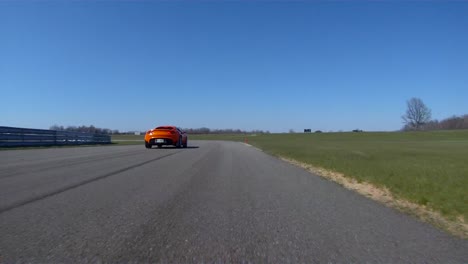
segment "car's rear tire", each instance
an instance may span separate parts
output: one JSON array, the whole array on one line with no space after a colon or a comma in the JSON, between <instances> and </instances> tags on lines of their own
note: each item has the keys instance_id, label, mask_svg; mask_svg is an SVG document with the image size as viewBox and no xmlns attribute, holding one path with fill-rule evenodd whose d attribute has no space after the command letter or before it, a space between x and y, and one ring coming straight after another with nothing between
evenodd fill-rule
<instances>
[{"instance_id":1,"label":"car's rear tire","mask_svg":"<svg viewBox=\"0 0 468 264\"><path fill-rule=\"evenodd\" d=\"M179 139L176 144L176 148L181 148L182 146L182 137L179 137Z\"/></svg>"},{"instance_id":2,"label":"car's rear tire","mask_svg":"<svg viewBox=\"0 0 468 264\"><path fill-rule=\"evenodd\" d=\"M153 146L152 145L146 142L145 143L145 148L149 149Z\"/></svg>"},{"instance_id":3,"label":"car's rear tire","mask_svg":"<svg viewBox=\"0 0 468 264\"><path fill-rule=\"evenodd\" d=\"M188 144L188 140L187 138L184 144L183 143L183 148L187 148Z\"/></svg>"}]
</instances>

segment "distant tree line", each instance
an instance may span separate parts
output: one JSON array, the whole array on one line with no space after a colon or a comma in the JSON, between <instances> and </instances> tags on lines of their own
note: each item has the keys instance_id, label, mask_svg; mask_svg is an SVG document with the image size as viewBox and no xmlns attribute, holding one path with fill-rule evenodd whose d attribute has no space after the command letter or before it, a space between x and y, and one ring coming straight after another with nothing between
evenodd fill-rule
<instances>
[{"instance_id":1,"label":"distant tree line","mask_svg":"<svg viewBox=\"0 0 468 264\"><path fill-rule=\"evenodd\" d=\"M423 102L420 98L412 98L407 101L407 108L406 113L402 117L404 124L402 131L423 130L447 130L464 129L468 129L468 114L460 116L453 116L439 121L435 119L433 121L431 118L431 111Z\"/></svg>"},{"instance_id":2,"label":"distant tree line","mask_svg":"<svg viewBox=\"0 0 468 264\"><path fill-rule=\"evenodd\" d=\"M464 114L466 115L458 116L454 116L444 119L440 120L433 120L427 121L427 122L420 125L417 129L418 130L422 130L426 131L433 130L449 130L464 129L468 129L468 114ZM414 127L406 124L403 128L404 129L401 130L406 131L416 130Z\"/></svg>"},{"instance_id":3,"label":"distant tree line","mask_svg":"<svg viewBox=\"0 0 468 264\"><path fill-rule=\"evenodd\" d=\"M92 125L88 126L83 125L81 126L67 126L67 127L56 125L52 125L54 126L50 126L50 130L64 131L75 132L89 133L98 134L120 134L119 130L113 130L105 128L99 128Z\"/></svg>"},{"instance_id":4,"label":"distant tree line","mask_svg":"<svg viewBox=\"0 0 468 264\"><path fill-rule=\"evenodd\" d=\"M204 127L200 128L187 128L181 129L184 131L189 134L267 134L271 133L269 131L257 130L252 130L248 131L239 129L212 129Z\"/></svg>"},{"instance_id":5,"label":"distant tree line","mask_svg":"<svg viewBox=\"0 0 468 264\"><path fill-rule=\"evenodd\" d=\"M134 134L136 131L123 132L118 131L120 130L113 130L105 128L98 128L93 125L87 126L84 125L80 126L69 126L65 127L60 125L54 125L49 128L51 130L65 131L76 132L90 133L101 134ZM204 127L200 128L187 128L182 130L190 134L269 134L269 131L257 130L252 130L246 131L248 130L234 129L212 129ZM140 132L143 134L146 132Z\"/></svg>"}]
</instances>

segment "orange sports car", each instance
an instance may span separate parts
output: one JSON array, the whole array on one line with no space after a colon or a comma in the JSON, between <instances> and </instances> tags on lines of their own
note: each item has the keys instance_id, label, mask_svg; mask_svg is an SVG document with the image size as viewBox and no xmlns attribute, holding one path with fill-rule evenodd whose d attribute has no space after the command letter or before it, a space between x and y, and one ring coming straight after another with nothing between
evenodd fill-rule
<instances>
[{"instance_id":1,"label":"orange sports car","mask_svg":"<svg viewBox=\"0 0 468 264\"><path fill-rule=\"evenodd\" d=\"M145 147L150 148L155 144L159 149L164 145L172 145L178 148L182 147L186 148L188 143L188 138L185 132L174 126L161 126L154 129L147 131L145 135Z\"/></svg>"}]
</instances>

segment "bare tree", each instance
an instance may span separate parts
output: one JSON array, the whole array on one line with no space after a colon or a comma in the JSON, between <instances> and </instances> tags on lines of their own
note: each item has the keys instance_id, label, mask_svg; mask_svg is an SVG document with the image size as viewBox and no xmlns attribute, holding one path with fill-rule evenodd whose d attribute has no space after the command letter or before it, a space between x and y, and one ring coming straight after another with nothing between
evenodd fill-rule
<instances>
[{"instance_id":1,"label":"bare tree","mask_svg":"<svg viewBox=\"0 0 468 264\"><path fill-rule=\"evenodd\" d=\"M403 122L405 123L405 127L409 127L410 129L414 129L418 130L421 126L430 121L431 117L431 111L423 102L420 98L412 98L407 101L407 107L406 114L402 116Z\"/></svg>"}]
</instances>

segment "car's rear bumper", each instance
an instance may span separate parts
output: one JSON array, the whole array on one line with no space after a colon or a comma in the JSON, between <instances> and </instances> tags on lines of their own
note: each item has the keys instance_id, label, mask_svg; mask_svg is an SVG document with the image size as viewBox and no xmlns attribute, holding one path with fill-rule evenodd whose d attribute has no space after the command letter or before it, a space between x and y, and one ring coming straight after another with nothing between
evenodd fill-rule
<instances>
[{"instance_id":1,"label":"car's rear bumper","mask_svg":"<svg viewBox=\"0 0 468 264\"><path fill-rule=\"evenodd\" d=\"M152 145L175 145L176 143L173 139L167 138L152 138L146 141Z\"/></svg>"}]
</instances>

